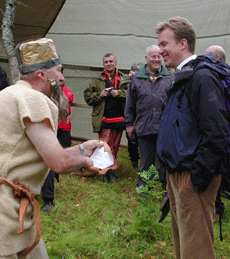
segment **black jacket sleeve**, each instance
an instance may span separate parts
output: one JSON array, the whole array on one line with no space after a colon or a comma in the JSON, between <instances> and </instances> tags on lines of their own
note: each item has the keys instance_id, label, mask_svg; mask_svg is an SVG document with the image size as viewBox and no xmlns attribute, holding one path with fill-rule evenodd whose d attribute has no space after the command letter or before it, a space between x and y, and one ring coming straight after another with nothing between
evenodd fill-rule
<instances>
[{"instance_id":1,"label":"black jacket sleeve","mask_svg":"<svg viewBox=\"0 0 230 259\"><path fill-rule=\"evenodd\" d=\"M10 85L10 83L7 77L7 74L6 73L0 65L0 90L1 90Z\"/></svg>"},{"instance_id":2,"label":"black jacket sleeve","mask_svg":"<svg viewBox=\"0 0 230 259\"><path fill-rule=\"evenodd\" d=\"M221 166L227 151L229 140L229 134L228 130L229 120L229 114L225 102L222 86L217 74L207 69L201 69L196 71L193 77L191 97L191 104L194 115L198 121L199 129L202 136L201 142L197 149L196 156L193 163L193 168L191 172L191 180L194 188L201 192L207 189L214 175L220 174Z\"/></svg>"},{"instance_id":3,"label":"black jacket sleeve","mask_svg":"<svg viewBox=\"0 0 230 259\"><path fill-rule=\"evenodd\" d=\"M131 126L133 126L136 118L136 103L135 105L136 99L134 77L136 76L134 75L130 83L129 84L126 97L126 102L124 114L125 117L126 127Z\"/></svg>"}]
</instances>

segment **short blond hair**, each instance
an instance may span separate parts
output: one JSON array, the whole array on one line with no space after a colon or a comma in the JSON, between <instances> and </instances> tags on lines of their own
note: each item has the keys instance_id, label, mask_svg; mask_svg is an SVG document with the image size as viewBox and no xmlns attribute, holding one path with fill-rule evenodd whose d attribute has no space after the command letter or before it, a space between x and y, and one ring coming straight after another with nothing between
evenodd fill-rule
<instances>
[{"instance_id":1,"label":"short blond hair","mask_svg":"<svg viewBox=\"0 0 230 259\"><path fill-rule=\"evenodd\" d=\"M160 22L156 27L156 34L158 34L167 28L171 28L174 32L176 40L181 41L179 40L185 39L187 40L189 48L189 51L193 54L194 54L196 42L196 36L195 31L193 26L189 21L182 17L177 16L172 18L171 18L164 22Z\"/></svg>"}]
</instances>

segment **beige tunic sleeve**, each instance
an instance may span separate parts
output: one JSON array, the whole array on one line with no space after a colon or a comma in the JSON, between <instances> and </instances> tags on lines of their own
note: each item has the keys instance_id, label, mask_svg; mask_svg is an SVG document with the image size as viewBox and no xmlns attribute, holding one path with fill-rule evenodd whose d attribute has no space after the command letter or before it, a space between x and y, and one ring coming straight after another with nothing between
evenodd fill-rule
<instances>
[{"instance_id":1,"label":"beige tunic sleeve","mask_svg":"<svg viewBox=\"0 0 230 259\"><path fill-rule=\"evenodd\" d=\"M49 119L51 125L53 130L56 132L57 128L57 108L51 100L43 94L39 92L33 90L20 95L20 98L17 99L18 106L21 123L22 126L25 130L25 127L23 119L27 117L33 122L40 122L44 120L45 119Z\"/></svg>"}]
</instances>

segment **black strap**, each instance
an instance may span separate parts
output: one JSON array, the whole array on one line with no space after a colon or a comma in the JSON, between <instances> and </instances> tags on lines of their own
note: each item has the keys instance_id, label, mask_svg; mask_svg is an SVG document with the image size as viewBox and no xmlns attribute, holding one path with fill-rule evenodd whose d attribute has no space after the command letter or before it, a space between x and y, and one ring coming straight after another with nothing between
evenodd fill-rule
<instances>
[{"instance_id":1,"label":"black strap","mask_svg":"<svg viewBox=\"0 0 230 259\"><path fill-rule=\"evenodd\" d=\"M112 87L113 88L114 87L106 74L105 75L105 79L106 77L105 84L105 88L109 88Z\"/></svg>"},{"instance_id":2,"label":"black strap","mask_svg":"<svg viewBox=\"0 0 230 259\"><path fill-rule=\"evenodd\" d=\"M219 221L220 235L220 241L223 241L222 228L222 219L221 221L222 217L222 214L220 213L219 217Z\"/></svg>"}]
</instances>

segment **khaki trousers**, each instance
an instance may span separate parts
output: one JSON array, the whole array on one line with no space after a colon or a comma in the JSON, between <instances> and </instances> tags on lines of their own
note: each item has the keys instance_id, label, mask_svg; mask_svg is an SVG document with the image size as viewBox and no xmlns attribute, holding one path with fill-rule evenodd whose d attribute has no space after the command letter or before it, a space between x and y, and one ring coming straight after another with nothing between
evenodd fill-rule
<instances>
[{"instance_id":1,"label":"khaki trousers","mask_svg":"<svg viewBox=\"0 0 230 259\"><path fill-rule=\"evenodd\" d=\"M20 253L7 256L0 256L0 259L49 259L46 249L45 245L42 239L41 239L37 246L25 257L25 256L20 255Z\"/></svg>"},{"instance_id":2,"label":"khaki trousers","mask_svg":"<svg viewBox=\"0 0 230 259\"><path fill-rule=\"evenodd\" d=\"M214 244L213 222L213 218L215 206L215 198L220 185L221 179L220 175L214 177L207 190L199 194L193 187L190 178L190 172L183 172L181 173L175 173L171 174L167 173L167 188L169 196L171 211L173 240L175 253L177 259L215 259Z\"/></svg>"},{"instance_id":3,"label":"khaki trousers","mask_svg":"<svg viewBox=\"0 0 230 259\"><path fill-rule=\"evenodd\" d=\"M114 157L117 158L117 154L120 146L121 136L122 138L122 132L124 131L119 131L112 129L102 129L100 133L98 133L99 138L100 140L104 140L109 146Z\"/></svg>"}]
</instances>

